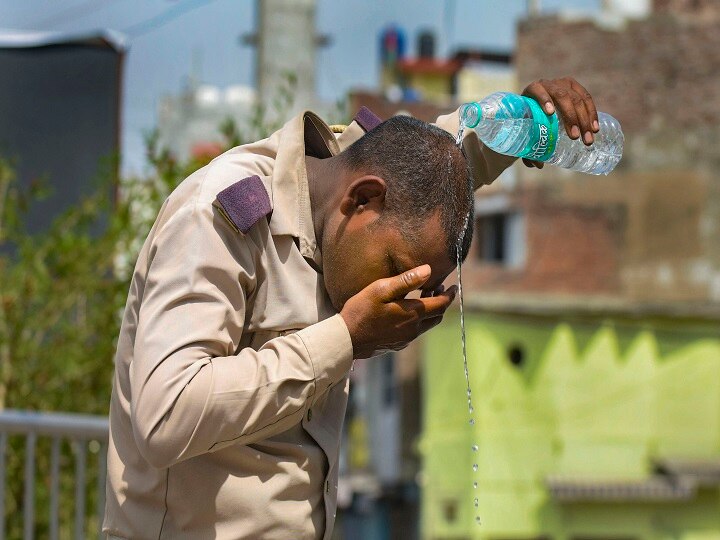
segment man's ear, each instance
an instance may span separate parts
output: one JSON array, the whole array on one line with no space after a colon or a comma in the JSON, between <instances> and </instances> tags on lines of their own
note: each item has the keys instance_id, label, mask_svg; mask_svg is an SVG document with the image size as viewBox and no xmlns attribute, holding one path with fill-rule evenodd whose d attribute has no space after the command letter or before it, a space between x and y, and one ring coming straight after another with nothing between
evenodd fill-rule
<instances>
[{"instance_id":1,"label":"man's ear","mask_svg":"<svg viewBox=\"0 0 720 540\"><path fill-rule=\"evenodd\" d=\"M352 181L347 187L342 197L340 207L341 212L347 216L368 211L379 214L383 211L387 186L385 181L379 177L371 175L366 175Z\"/></svg>"}]
</instances>

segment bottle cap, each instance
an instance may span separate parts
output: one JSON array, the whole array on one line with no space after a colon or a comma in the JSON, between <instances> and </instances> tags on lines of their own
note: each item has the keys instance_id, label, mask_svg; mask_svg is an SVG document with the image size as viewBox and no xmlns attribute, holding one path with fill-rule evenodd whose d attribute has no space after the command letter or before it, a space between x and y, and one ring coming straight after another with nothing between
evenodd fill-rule
<instances>
[{"instance_id":1,"label":"bottle cap","mask_svg":"<svg viewBox=\"0 0 720 540\"><path fill-rule=\"evenodd\" d=\"M482 112L478 103L474 102L470 102L461 106L460 111L460 124L469 128L473 128L477 126L482 117Z\"/></svg>"}]
</instances>

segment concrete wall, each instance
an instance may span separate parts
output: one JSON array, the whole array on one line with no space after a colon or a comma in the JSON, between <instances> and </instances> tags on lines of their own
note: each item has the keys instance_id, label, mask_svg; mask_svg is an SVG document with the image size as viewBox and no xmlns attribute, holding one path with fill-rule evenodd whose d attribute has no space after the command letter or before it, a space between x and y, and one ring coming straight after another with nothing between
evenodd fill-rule
<instances>
[{"instance_id":1,"label":"concrete wall","mask_svg":"<svg viewBox=\"0 0 720 540\"><path fill-rule=\"evenodd\" d=\"M637 321L619 316L591 316L584 318L476 313L467 316L469 367L476 424L469 425L457 317L449 314L443 324L427 336L423 369L423 536L427 538L551 538L590 537L684 538L694 530L720 535L720 495L716 486L684 502L562 503L552 498L545 484L549 475L596 480L641 480L652 475L654 460L666 458L715 458L720 457L720 334L716 323L647 318ZM523 351L523 363L519 368L510 362L508 352L512 347ZM446 518L450 505L456 504L454 521ZM478 463L478 473L472 473L472 463ZM473 505L473 498L480 499L477 511ZM482 526L475 524L475 515L481 518Z\"/></svg>"}]
</instances>

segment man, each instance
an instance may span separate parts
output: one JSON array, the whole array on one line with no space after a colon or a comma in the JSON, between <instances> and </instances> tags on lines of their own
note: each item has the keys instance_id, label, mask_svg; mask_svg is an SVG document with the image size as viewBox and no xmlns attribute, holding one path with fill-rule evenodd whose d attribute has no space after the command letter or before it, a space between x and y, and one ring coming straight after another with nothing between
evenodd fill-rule
<instances>
[{"instance_id":1,"label":"man","mask_svg":"<svg viewBox=\"0 0 720 540\"><path fill-rule=\"evenodd\" d=\"M266 140L230 150L183 181L164 203L136 263L119 340L110 415L107 506L103 530L112 538L193 539L218 538L307 539L330 538L335 516L338 450L352 362L385 349L399 349L438 323L455 296L455 287L443 291L442 282L453 271L466 217L472 215L473 189L494 180L514 159L492 153L471 134L464 139L464 154L456 147L457 113L438 118L438 128L404 116L380 124L366 110L338 137L313 113L302 113ZM557 107L571 136L591 143L598 121L591 96L572 79L535 82L524 91L547 108ZM460 246L464 258L472 235L470 228ZM421 289L421 298L405 298L410 292Z\"/></svg>"}]
</instances>

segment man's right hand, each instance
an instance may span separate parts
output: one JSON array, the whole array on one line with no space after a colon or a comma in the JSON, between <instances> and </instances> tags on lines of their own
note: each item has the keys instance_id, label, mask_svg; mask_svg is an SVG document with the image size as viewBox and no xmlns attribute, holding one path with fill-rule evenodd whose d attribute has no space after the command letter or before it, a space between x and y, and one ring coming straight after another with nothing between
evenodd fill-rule
<instances>
[{"instance_id":1,"label":"man's right hand","mask_svg":"<svg viewBox=\"0 0 720 540\"><path fill-rule=\"evenodd\" d=\"M393 277L375 281L346 302L340 313L348 328L352 341L355 358L366 358L372 356L374 352L384 350L400 350L421 334L441 322L443 314L452 302L458 289L454 286L436 296L409 299L405 298L407 294L422 287L431 275L430 265L423 265Z\"/></svg>"}]
</instances>

